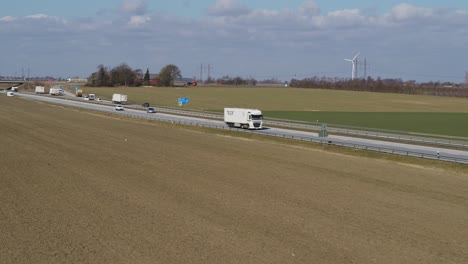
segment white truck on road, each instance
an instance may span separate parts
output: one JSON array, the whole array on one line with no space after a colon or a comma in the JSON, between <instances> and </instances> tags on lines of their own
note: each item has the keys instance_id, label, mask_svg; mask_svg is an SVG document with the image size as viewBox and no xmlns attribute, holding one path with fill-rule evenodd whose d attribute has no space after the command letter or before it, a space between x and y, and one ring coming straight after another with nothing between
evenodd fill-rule
<instances>
[{"instance_id":1,"label":"white truck on road","mask_svg":"<svg viewBox=\"0 0 468 264\"><path fill-rule=\"evenodd\" d=\"M35 93L38 94L42 94L46 93L45 88L44 86L36 86L35 89Z\"/></svg>"},{"instance_id":2,"label":"white truck on road","mask_svg":"<svg viewBox=\"0 0 468 264\"><path fill-rule=\"evenodd\" d=\"M49 91L49 94L52 95L62 95L61 88L53 87L51 87Z\"/></svg>"},{"instance_id":3,"label":"white truck on road","mask_svg":"<svg viewBox=\"0 0 468 264\"><path fill-rule=\"evenodd\" d=\"M238 127L246 129L262 129L263 117L261 110L255 109L233 108L224 108L224 122L230 127Z\"/></svg>"},{"instance_id":4,"label":"white truck on road","mask_svg":"<svg viewBox=\"0 0 468 264\"><path fill-rule=\"evenodd\" d=\"M127 95L123 94L113 94L112 98L112 102L114 103L121 104L126 104L128 99Z\"/></svg>"}]
</instances>

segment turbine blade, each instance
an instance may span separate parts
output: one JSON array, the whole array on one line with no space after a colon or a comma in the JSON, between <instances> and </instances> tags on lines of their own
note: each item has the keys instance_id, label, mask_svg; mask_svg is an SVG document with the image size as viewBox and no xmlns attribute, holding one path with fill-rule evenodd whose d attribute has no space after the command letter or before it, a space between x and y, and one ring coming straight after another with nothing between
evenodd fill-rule
<instances>
[{"instance_id":1,"label":"turbine blade","mask_svg":"<svg viewBox=\"0 0 468 264\"><path fill-rule=\"evenodd\" d=\"M360 52L359 52L354 56L353 60L354 60L359 56Z\"/></svg>"}]
</instances>

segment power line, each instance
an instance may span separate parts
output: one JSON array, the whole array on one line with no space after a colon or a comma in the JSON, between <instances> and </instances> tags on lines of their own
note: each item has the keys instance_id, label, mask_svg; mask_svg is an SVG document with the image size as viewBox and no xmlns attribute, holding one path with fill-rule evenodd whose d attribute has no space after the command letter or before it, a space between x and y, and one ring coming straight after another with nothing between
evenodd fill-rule
<instances>
[{"instance_id":1,"label":"power line","mask_svg":"<svg viewBox=\"0 0 468 264\"><path fill-rule=\"evenodd\" d=\"M204 81L203 80L203 64L200 64L200 82Z\"/></svg>"}]
</instances>

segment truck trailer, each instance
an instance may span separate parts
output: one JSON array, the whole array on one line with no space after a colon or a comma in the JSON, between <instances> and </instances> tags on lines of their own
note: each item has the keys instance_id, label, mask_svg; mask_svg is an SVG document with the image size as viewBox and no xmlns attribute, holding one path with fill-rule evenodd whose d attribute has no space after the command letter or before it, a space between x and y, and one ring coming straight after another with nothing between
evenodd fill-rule
<instances>
[{"instance_id":1,"label":"truck trailer","mask_svg":"<svg viewBox=\"0 0 468 264\"><path fill-rule=\"evenodd\" d=\"M50 88L49 94L52 95L59 95L63 94L61 92L61 88L51 87L53 88Z\"/></svg>"},{"instance_id":2,"label":"truck trailer","mask_svg":"<svg viewBox=\"0 0 468 264\"><path fill-rule=\"evenodd\" d=\"M114 103L121 104L126 104L128 99L127 95L123 94L113 94L112 98L112 102Z\"/></svg>"},{"instance_id":3,"label":"truck trailer","mask_svg":"<svg viewBox=\"0 0 468 264\"><path fill-rule=\"evenodd\" d=\"M42 94L46 93L45 88L44 86L36 86L35 89L35 93L38 94Z\"/></svg>"},{"instance_id":4,"label":"truck trailer","mask_svg":"<svg viewBox=\"0 0 468 264\"><path fill-rule=\"evenodd\" d=\"M233 108L224 108L224 122L230 127L237 127L247 129L262 129L263 117L261 110L255 109Z\"/></svg>"}]
</instances>

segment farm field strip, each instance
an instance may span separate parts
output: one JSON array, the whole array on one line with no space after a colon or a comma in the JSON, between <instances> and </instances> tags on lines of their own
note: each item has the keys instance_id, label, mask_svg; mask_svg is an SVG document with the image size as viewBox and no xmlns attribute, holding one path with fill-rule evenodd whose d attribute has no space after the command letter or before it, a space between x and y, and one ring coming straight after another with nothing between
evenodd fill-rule
<instances>
[{"instance_id":1,"label":"farm field strip","mask_svg":"<svg viewBox=\"0 0 468 264\"><path fill-rule=\"evenodd\" d=\"M225 107L235 107L256 108L266 111L290 111L313 112L317 111L326 112L429 112L468 113L468 98L458 98L378 93L342 91L314 89L284 88L260 88L248 87L244 88L234 87L176 87L172 88L156 87L150 88L124 87L100 88L84 87L85 93L95 93L98 97L111 98L113 93L121 93L128 94L130 101L139 104L143 102L149 102L155 105L177 107L177 97L189 97L191 102L186 106L196 110L221 110Z\"/></svg>"},{"instance_id":2,"label":"farm field strip","mask_svg":"<svg viewBox=\"0 0 468 264\"><path fill-rule=\"evenodd\" d=\"M265 115L283 119L287 119L305 122L316 123L316 122L342 126L357 129L361 128L363 130L367 128L373 129L398 131L416 133L423 133L437 135L443 135L468 138L468 113L441 113L427 112L423 113L417 112L322 112L306 112L292 111L270 112L266 111Z\"/></svg>"}]
</instances>

